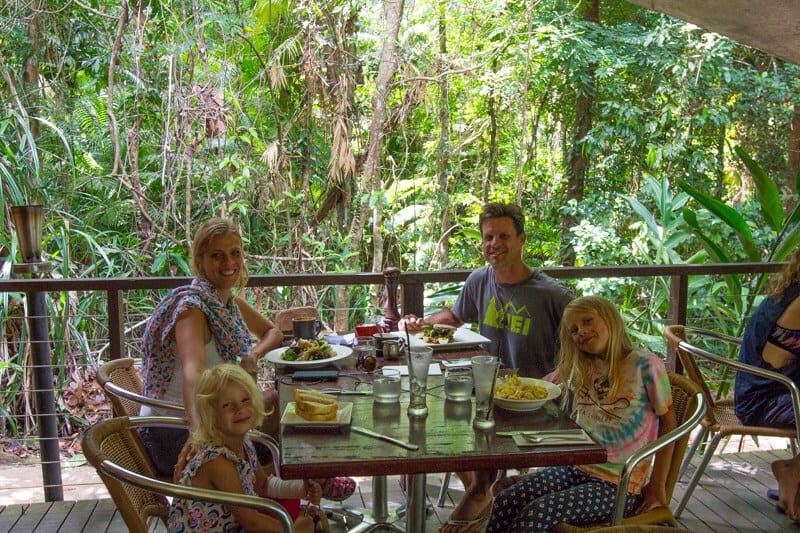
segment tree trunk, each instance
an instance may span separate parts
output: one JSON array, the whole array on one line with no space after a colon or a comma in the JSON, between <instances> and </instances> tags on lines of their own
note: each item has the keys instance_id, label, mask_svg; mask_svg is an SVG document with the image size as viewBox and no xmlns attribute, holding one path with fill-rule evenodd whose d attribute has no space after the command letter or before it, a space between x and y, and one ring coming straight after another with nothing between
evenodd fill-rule
<instances>
[{"instance_id":1,"label":"tree trunk","mask_svg":"<svg viewBox=\"0 0 800 533\"><path fill-rule=\"evenodd\" d=\"M447 39L446 14L447 4L446 0L439 0L438 6L439 44L440 70L442 74L439 78L439 123L440 130L438 152L438 167L439 205L441 209L439 238L431 268L442 268L446 265L449 254L449 229L451 225L452 213L450 209L449 193L450 155L450 135L449 90L447 72Z\"/></svg>"},{"instance_id":2,"label":"tree trunk","mask_svg":"<svg viewBox=\"0 0 800 533\"><path fill-rule=\"evenodd\" d=\"M792 197L796 198L798 193L797 186L797 177L800 170L800 105L795 104L789 134L788 146L787 181L793 193ZM790 210L794 208L794 205L788 206Z\"/></svg>"},{"instance_id":3,"label":"tree trunk","mask_svg":"<svg viewBox=\"0 0 800 533\"><path fill-rule=\"evenodd\" d=\"M583 198L588 157L584 150L585 138L592 125L592 111L595 89L595 65L589 64L588 69L588 81L584 86L580 87L575 106L575 121L573 129L572 140L568 153L568 159L566 167L567 177L567 190L566 199L568 203L573 200L580 202ZM565 215L562 224L562 255L561 264L570 266L575 264L575 256L574 251L567 243L570 228L576 223L576 218L572 215ZM599 0L590 0L581 3L584 20L599 24Z\"/></svg>"},{"instance_id":4,"label":"tree trunk","mask_svg":"<svg viewBox=\"0 0 800 533\"><path fill-rule=\"evenodd\" d=\"M377 193L383 189L381 177L380 162L382 151L383 127L387 114L387 104L389 89L389 84L397 69L397 60L396 55L397 39L404 6L403 0L385 0L384 4L385 26L385 36L381 52L375 91L372 100L372 118L370 123L366 158L364 166L364 181L369 187L376 199L372 212L373 246L373 259L372 272L382 271L383 253L383 240L381 231L384 202L381 195Z\"/></svg>"},{"instance_id":5,"label":"tree trunk","mask_svg":"<svg viewBox=\"0 0 800 533\"><path fill-rule=\"evenodd\" d=\"M30 15L28 19L27 33L30 44L30 52L24 63L25 68L23 77L25 84L24 99L29 119L28 124L32 137L37 140L39 136L39 60L41 56L41 13L42 9L41 0L35 0L30 3ZM36 186L35 182L31 184L32 188Z\"/></svg>"}]
</instances>

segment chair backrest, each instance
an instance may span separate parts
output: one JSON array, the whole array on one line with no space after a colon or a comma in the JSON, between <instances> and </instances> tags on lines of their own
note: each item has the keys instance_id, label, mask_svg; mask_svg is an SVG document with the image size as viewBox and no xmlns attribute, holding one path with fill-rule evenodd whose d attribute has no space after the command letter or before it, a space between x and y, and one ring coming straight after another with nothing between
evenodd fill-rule
<instances>
[{"instance_id":1,"label":"chair backrest","mask_svg":"<svg viewBox=\"0 0 800 533\"><path fill-rule=\"evenodd\" d=\"M317 308L309 306L303 306L301 307L294 307L285 309L277 312L274 321L275 326L281 331L288 335L293 334L293 326L292 321L294 318L305 317L312 317L316 319L321 319Z\"/></svg>"},{"instance_id":2,"label":"chair backrest","mask_svg":"<svg viewBox=\"0 0 800 533\"><path fill-rule=\"evenodd\" d=\"M183 411L184 407L178 403L148 397L143 395L143 383L138 371L135 367L133 359L129 357L110 361L100 366L97 370L96 377L112 405L112 409L115 416L137 416L141 405L148 405L153 407Z\"/></svg>"},{"instance_id":3,"label":"chair backrest","mask_svg":"<svg viewBox=\"0 0 800 533\"><path fill-rule=\"evenodd\" d=\"M115 416L134 416L139 414L139 403L113 393L113 388L107 387L108 383L114 384L123 389L136 394L141 394L143 389L143 382L132 358L122 358L109 361L100 366L97 372L97 380L106 392Z\"/></svg>"},{"instance_id":4,"label":"chair backrest","mask_svg":"<svg viewBox=\"0 0 800 533\"><path fill-rule=\"evenodd\" d=\"M713 413L713 408L715 404L715 399L697 362L693 354L686 349L685 344L681 347L681 343L686 342L686 334L687 328L682 325L670 325L665 328L664 335L670 347L674 348L687 377L701 389L708 407L705 418L708 425L715 425L717 421Z\"/></svg>"},{"instance_id":5,"label":"chair backrest","mask_svg":"<svg viewBox=\"0 0 800 533\"><path fill-rule=\"evenodd\" d=\"M157 479L153 465L139 436L138 429L144 427L187 427L184 419L171 417L116 417L98 422L87 430L82 439L83 450L90 463L94 466L109 492L129 530L135 533L144 533L148 531L148 523L154 516L166 524L169 513L169 505L166 496L248 507L267 511L281 521L284 531L294 532L293 522L285 508L275 501L259 497L184 486ZM270 437L253 432L253 436L269 446L273 456L277 458L277 445Z\"/></svg>"},{"instance_id":6,"label":"chair backrest","mask_svg":"<svg viewBox=\"0 0 800 533\"><path fill-rule=\"evenodd\" d=\"M134 533L144 533L148 531L148 522L153 517L161 519L165 525L169 511L169 504L165 496L124 483L110 476L102 467L103 460L108 460L130 471L152 478L156 478L156 472L137 431L131 428L128 417L116 417L98 422L88 429L82 438L82 449L88 460L97 470L98 474L105 485L130 531Z\"/></svg>"},{"instance_id":7,"label":"chair backrest","mask_svg":"<svg viewBox=\"0 0 800 533\"><path fill-rule=\"evenodd\" d=\"M705 397L700 387L692 380L674 373L669 373L672 395L672 409L675 414L676 422L678 427L687 422L698 409L698 395L702 394L704 399ZM688 428L674 444L670 466L665 484L667 501L671 501L672 495L680 474L680 468L687 448L691 433L696 425Z\"/></svg>"}]
</instances>

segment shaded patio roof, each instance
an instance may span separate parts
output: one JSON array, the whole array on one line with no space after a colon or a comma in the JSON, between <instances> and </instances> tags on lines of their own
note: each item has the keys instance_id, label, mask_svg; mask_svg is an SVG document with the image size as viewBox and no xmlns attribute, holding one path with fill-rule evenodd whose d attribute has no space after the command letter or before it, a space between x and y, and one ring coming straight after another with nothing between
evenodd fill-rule
<instances>
[{"instance_id":1,"label":"shaded patio roof","mask_svg":"<svg viewBox=\"0 0 800 533\"><path fill-rule=\"evenodd\" d=\"M742 44L747 45L800 66L800 0L627 0L630 2L666 14L728 37Z\"/></svg>"}]
</instances>

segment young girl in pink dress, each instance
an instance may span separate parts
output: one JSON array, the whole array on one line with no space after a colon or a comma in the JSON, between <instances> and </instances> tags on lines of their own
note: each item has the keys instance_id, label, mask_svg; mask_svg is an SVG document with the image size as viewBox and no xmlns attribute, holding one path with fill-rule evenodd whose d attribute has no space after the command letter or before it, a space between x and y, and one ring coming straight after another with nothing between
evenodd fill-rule
<instances>
[{"instance_id":1,"label":"young girl in pink dress","mask_svg":"<svg viewBox=\"0 0 800 533\"><path fill-rule=\"evenodd\" d=\"M318 507L322 492L318 482L297 480L285 481L267 474L259 467L254 446L246 433L260 425L265 415L263 397L251 376L237 364L222 364L203 371L195 387L195 423L189 438L195 451L183 469L179 482L183 485L272 498L306 498L311 505L294 517L295 530L301 533L314 533L315 521L320 519ZM197 531L212 532L280 532L282 528L278 520L253 509L176 498L172 503L167 526L171 532Z\"/></svg>"}]
</instances>

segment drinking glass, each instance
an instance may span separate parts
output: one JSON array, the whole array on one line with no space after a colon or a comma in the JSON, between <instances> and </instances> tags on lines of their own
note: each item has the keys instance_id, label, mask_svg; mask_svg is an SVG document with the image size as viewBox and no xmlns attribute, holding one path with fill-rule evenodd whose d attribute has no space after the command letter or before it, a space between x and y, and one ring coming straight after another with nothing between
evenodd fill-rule
<instances>
[{"instance_id":1,"label":"drinking glass","mask_svg":"<svg viewBox=\"0 0 800 533\"><path fill-rule=\"evenodd\" d=\"M471 358L473 379L474 381L476 410L473 425L474 429L484 430L493 428L495 424L493 417L493 401L496 379L500 365L496 357L492 356L476 356Z\"/></svg>"},{"instance_id":2,"label":"drinking glass","mask_svg":"<svg viewBox=\"0 0 800 533\"><path fill-rule=\"evenodd\" d=\"M454 368L449 368L445 371L444 384L445 396L447 400L456 401L467 401L471 398L473 387L472 368L462 367L456 367Z\"/></svg>"},{"instance_id":3,"label":"drinking glass","mask_svg":"<svg viewBox=\"0 0 800 533\"><path fill-rule=\"evenodd\" d=\"M430 347L411 347L409 351L408 362L408 367L410 398L409 404L407 412L409 416L422 417L427 416L428 412L426 401L427 380L430 364L432 360L433 349Z\"/></svg>"},{"instance_id":4,"label":"drinking glass","mask_svg":"<svg viewBox=\"0 0 800 533\"><path fill-rule=\"evenodd\" d=\"M381 368L375 372L373 383L373 400L377 403L394 403L399 402L401 390L401 375L399 369Z\"/></svg>"}]
</instances>

